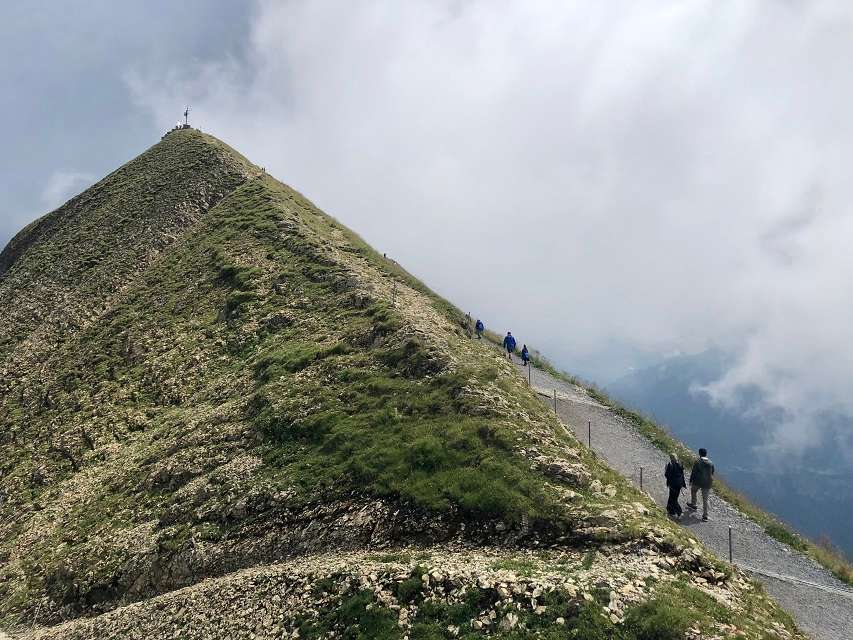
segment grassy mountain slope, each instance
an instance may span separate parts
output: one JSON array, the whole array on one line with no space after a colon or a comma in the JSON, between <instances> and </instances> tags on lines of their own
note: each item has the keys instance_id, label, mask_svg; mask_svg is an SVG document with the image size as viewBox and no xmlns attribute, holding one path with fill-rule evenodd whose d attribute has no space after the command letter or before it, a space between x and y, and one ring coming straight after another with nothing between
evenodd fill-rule
<instances>
[{"instance_id":1,"label":"grassy mountain slope","mask_svg":"<svg viewBox=\"0 0 853 640\"><path fill-rule=\"evenodd\" d=\"M464 316L290 188L274 180L211 136L181 130L16 237L0 258L3 336L0 340L0 420L4 453L0 466L0 618L13 631L37 622L44 637L169 637L188 628L180 615L189 601L202 618L192 624L236 637L288 635L362 637L442 637L498 630L509 638L543 635L586 623L606 637L641 638L667 627L696 638L689 621L699 620L716 634L740 632L746 637L793 637L797 633L772 603L664 518L656 507L579 445L494 352L469 339ZM259 623L232 612L233 607L263 611ZM508 570L528 575L523 589L517 576L485 574ZM268 566L263 589L257 588L258 566ZM293 565L296 556L308 556L307 565ZM216 593L231 592L227 606Z\"/></svg>"}]
</instances>

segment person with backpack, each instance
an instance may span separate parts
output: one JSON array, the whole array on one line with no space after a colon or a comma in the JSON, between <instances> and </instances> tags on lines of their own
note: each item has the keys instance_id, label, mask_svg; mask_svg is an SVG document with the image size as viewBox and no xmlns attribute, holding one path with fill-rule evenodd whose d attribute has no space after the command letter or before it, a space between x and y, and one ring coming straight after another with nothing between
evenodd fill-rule
<instances>
[{"instance_id":1,"label":"person with backpack","mask_svg":"<svg viewBox=\"0 0 853 640\"><path fill-rule=\"evenodd\" d=\"M515 350L517 344L515 339L509 330L503 341L503 345L507 352L508 361L512 362L512 354Z\"/></svg>"},{"instance_id":2,"label":"person with backpack","mask_svg":"<svg viewBox=\"0 0 853 640\"><path fill-rule=\"evenodd\" d=\"M687 486L685 480L684 470L675 453L670 453L670 460L665 469L665 473L666 483L669 490L669 495L667 505L667 511L668 515L674 518L680 517L683 512L679 502L678 502L681 490Z\"/></svg>"},{"instance_id":3,"label":"person with backpack","mask_svg":"<svg viewBox=\"0 0 853 640\"><path fill-rule=\"evenodd\" d=\"M485 329L484 323L479 319L477 319L475 326L475 328L477 339L482 339L482 334Z\"/></svg>"},{"instance_id":4,"label":"person with backpack","mask_svg":"<svg viewBox=\"0 0 853 640\"><path fill-rule=\"evenodd\" d=\"M703 503L703 521L708 521L708 501L715 471L715 467L711 460L707 457L708 453L705 448L699 448L699 458L693 465L690 476L691 502L686 505L693 511L697 510L696 498L699 491L701 491Z\"/></svg>"},{"instance_id":5,"label":"person with backpack","mask_svg":"<svg viewBox=\"0 0 853 640\"><path fill-rule=\"evenodd\" d=\"M529 352L527 347L526 344L524 344L521 353L522 363L523 361L523 366L528 366L530 358Z\"/></svg>"}]
</instances>

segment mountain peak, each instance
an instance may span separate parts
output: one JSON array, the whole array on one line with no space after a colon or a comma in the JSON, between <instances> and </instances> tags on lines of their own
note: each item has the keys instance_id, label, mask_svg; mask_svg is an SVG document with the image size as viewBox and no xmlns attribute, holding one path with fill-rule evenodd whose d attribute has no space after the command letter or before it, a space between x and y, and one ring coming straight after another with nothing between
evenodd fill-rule
<instances>
[{"instance_id":1,"label":"mountain peak","mask_svg":"<svg viewBox=\"0 0 853 640\"><path fill-rule=\"evenodd\" d=\"M260 171L238 153L214 137L192 129L172 132L152 147L54 211L26 226L0 254L0 277L9 269L32 247L49 241L58 232L68 235L67 241L72 243L110 237L111 233L138 234L144 225L164 223L163 234L188 223L249 176ZM88 234L82 238L74 234L78 231Z\"/></svg>"},{"instance_id":2,"label":"mountain peak","mask_svg":"<svg viewBox=\"0 0 853 640\"><path fill-rule=\"evenodd\" d=\"M642 605L662 610L675 591L700 602L699 582L753 615L742 622L751 638L772 614L768 603L661 514L654 504L577 442L506 361L484 341L471 340L468 318L298 193L261 171L218 140L194 130L180 130L23 231L4 252L0 301L0 397L4 456L0 463L0 614L8 625L71 623L43 630L43 637L160 637L186 607L199 613L192 626L168 631L228 628L238 635L325 637L364 625L396 638L417 624L481 634L500 615L504 631L534 629L546 621L608 629L645 615ZM207 579L262 617L245 621L224 602L207 599ZM297 583L307 596L267 621L257 593L289 602ZM522 588L497 563L540 576ZM452 593L456 609L431 609L424 599ZM395 554L391 572L376 576L379 552ZM657 566L662 588L635 578ZM163 627L151 627L155 611L169 611ZM726 614L702 612L718 630Z\"/></svg>"}]
</instances>

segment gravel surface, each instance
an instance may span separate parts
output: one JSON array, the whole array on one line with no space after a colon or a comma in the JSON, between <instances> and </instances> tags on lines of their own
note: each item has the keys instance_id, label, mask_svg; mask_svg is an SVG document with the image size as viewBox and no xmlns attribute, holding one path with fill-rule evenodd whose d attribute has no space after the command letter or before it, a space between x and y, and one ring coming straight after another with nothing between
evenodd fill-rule
<instances>
[{"instance_id":1,"label":"gravel surface","mask_svg":"<svg viewBox=\"0 0 853 640\"><path fill-rule=\"evenodd\" d=\"M688 528L721 558L728 558L728 531L731 526L733 538L733 556L736 564L756 570L755 576L780 605L794 617L799 626L816 640L837 640L853 638L853 591L817 563L767 535L758 525L712 492L709 509L710 522L701 521L701 494L698 498L699 510L693 514L686 509L680 523ZM582 442L587 443L589 422L591 423L592 449L606 460L610 466L637 484L643 467L643 488L661 505L666 505L667 493L663 472L669 457L654 446L623 419L588 396L583 389L557 379L537 369L530 371L532 385L545 401L553 404L553 391L557 391L557 411L564 423L571 427ZM689 498L689 490L682 493L682 508ZM688 478L691 461L684 461ZM520 371L527 378L527 369L519 366ZM772 578L765 573L784 577Z\"/></svg>"}]
</instances>

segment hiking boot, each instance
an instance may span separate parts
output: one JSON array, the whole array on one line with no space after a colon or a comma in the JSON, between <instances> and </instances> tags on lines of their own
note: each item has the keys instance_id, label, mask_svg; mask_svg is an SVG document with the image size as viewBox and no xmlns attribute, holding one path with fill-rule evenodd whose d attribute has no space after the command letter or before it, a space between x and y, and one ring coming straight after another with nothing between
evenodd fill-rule
<instances>
[{"instance_id":1,"label":"hiking boot","mask_svg":"<svg viewBox=\"0 0 853 640\"><path fill-rule=\"evenodd\" d=\"M689 509L694 511L698 508L696 504L688 503L685 506Z\"/></svg>"},{"instance_id":2,"label":"hiking boot","mask_svg":"<svg viewBox=\"0 0 853 640\"><path fill-rule=\"evenodd\" d=\"M705 522L709 521L709 517L707 515L703 515L702 520L704 522Z\"/></svg>"}]
</instances>

